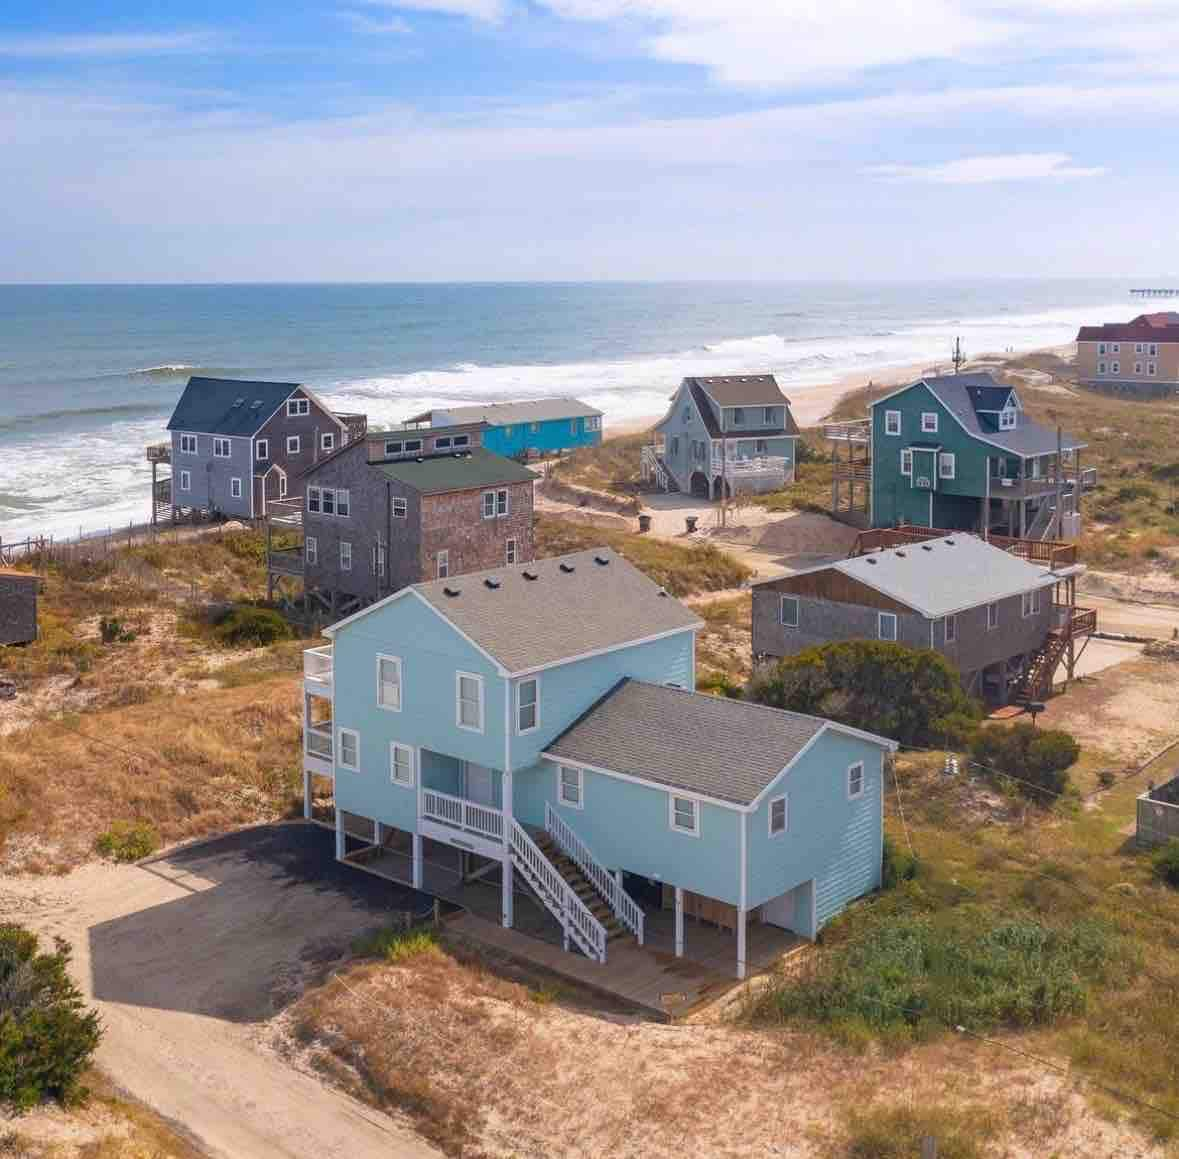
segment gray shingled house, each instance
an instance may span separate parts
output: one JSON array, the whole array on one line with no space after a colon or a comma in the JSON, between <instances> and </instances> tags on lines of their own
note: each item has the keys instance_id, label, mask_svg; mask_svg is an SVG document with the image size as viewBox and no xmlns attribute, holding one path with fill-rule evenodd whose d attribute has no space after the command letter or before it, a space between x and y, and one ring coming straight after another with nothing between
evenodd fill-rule
<instances>
[{"instance_id":1,"label":"gray shingled house","mask_svg":"<svg viewBox=\"0 0 1179 1159\"><path fill-rule=\"evenodd\" d=\"M300 546L269 553L272 591L284 578L301 581L304 598L331 615L344 615L414 583L533 559L533 471L480 445L485 423L430 429L403 428L374 432L326 457L306 473Z\"/></svg>"},{"instance_id":2,"label":"gray shingled house","mask_svg":"<svg viewBox=\"0 0 1179 1159\"><path fill-rule=\"evenodd\" d=\"M1063 659L1071 675L1078 640L1082 646L1096 626L1096 613L1073 605L1074 579L1085 567L1076 563L1054 569L1033 564L965 532L890 549L879 550L757 584L753 588L752 643L755 659L790 656L817 645L855 639L885 640L938 651L960 671L963 686L969 694L1000 705L1014 698L1036 698L1049 692L1058 666Z\"/></svg>"},{"instance_id":3,"label":"gray shingled house","mask_svg":"<svg viewBox=\"0 0 1179 1159\"><path fill-rule=\"evenodd\" d=\"M0 567L0 645L27 644L38 638L37 600L40 581L36 575Z\"/></svg>"},{"instance_id":4,"label":"gray shingled house","mask_svg":"<svg viewBox=\"0 0 1179 1159\"><path fill-rule=\"evenodd\" d=\"M269 502L288 497L302 497L301 475L327 455L364 436L368 421L361 415L333 413L308 387L297 383L190 377L166 429L172 434L170 447L148 449L149 462L156 456L171 461L171 506L173 517L183 512L196 511L248 519L264 517Z\"/></svg>"}]
</instances>

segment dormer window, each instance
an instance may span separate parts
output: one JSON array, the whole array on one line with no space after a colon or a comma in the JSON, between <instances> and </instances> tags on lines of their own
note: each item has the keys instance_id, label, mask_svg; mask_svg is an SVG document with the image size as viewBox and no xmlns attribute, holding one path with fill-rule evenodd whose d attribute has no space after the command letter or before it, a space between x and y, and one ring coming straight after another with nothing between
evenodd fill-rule
<instances>
[{"instance_id":1,"label":"dormer window","mask_svg":"<svg viewBox=\"0 0 1179 1159\"><path fill-rule=\"evenodd\" d=\"M734 407L732 410L733 425L744 425L744 408L740 407Z\"/></svg>"},{"instance_id":2,"label":"dormer window","mask_svg":"<svg viewBox=\"0 0 1179 1159\"><path fill-rule=\"evenodd\" d=\"M1016 428L1016 409L1009 404L999 413L998 424L1000 430L1009 430Z\"/></svg>"}]
</instances>

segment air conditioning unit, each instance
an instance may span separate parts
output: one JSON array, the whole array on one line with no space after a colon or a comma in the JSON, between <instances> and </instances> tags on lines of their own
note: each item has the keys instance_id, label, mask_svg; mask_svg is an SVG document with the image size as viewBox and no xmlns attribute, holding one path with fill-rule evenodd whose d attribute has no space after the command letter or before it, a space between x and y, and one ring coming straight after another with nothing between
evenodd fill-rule
<instances>
[{"instance_id":1,"label":"air conditioning unit","mask_svg":"<svg viewBox=\"0 0 1179 1159\"><path fill-rule=\"evenodd\" d=\"M1012 487L1015 483L1015 479L1008 477L999 478L1000 485L1004 487Z\"/></svg>"},{"instance_id":2,"label":"air conditioning unit","mask_svg":"<svg viewBox=\"0 0 1179 1159\"><path fill-rule=\"evenodd\" d=\"M1065 513L1061 518L1061 528L1060 530L1061 538L1068 539L1074 539L1080 536L1080 515L1076 513Z\"/></svg>"}]
</instances>

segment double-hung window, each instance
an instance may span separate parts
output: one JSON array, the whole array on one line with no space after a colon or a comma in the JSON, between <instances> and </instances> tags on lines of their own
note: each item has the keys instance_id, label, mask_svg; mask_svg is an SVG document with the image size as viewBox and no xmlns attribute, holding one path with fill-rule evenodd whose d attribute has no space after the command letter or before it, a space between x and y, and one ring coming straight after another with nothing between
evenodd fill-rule
<instances>
[{"instance_id":1,"label":"double-hung window","mask_svg":"<svg viewBox=\"0 0 1179 1159\"><path fill-rule=\"evenodd\" d=\"M1113 361L1111 364L1111 373L1115 375L1120 373L1120 361Z\"/></svg>"},{"instance_id":2,"label":"double-hung window","mask_svg":"<svg viewBox=\"0 0 1179 1159\"><path fill-rule=\"evenodd\" d=\"M897 641L897 617L895 613L881 612L878 615L878 638L883 641Z\"/></svg>"},{"instance_id":3,"label":"double-hung window","mask_svg":"<svg viewBox=\"0 0 1179 1159\"><path fill-rule=\"evenodd\" d=\"M517 686L517 730L520 734L531 732L539 726L539 680L535 677L521 681Z\"/></svg>"},{"instance_id":4,"label":"double-hung window","mask_svg":"<svg viewBox=\"0 0 1179 1159\"><path fill-rule=\"evenodd\" d=\"M1099 355L1105 355L1107 351L1106 345L1107 344L1103 342L1098 344L1098 351Z\"/></svg>"},{"instance_id":5,"label":"double-hung window","mask_svg":"<svg viewBox=\"0 0 1179 1159\"><path fill-rule=\"evenodd\" d=\"M732 409L733 426L744 425L744 409L741 407L736 407Z\"/></svg>"},{"instance_id":6,"label":"double-hung window","mask_svg":"<svg viewBox=\"0 0 1179 1159\"><path fill-rule=\"evenodd\" d=\"M898 410L889 410L885 412L884 431L886 435L897 436L901 435L901 412Z\"/></svg>"},{"instance_id":7,"label":"double-hung window","mask_svg":"<svg viewBox=\"0 0 1179 1159\"><path fill-rule=\"evenodd\" d=\"M864 789L864 762L856 762L848 767L847 774L847 795L849 799L856 799L863 795Z\"/></svg>"},{"instance_id":8,"label":"double-hung window","mask_svg":"<svg viewBox=\"0 0 1179 1159\"><path fill-rule=\"evenodd\" d=\"M286 440L286 451L288 455L300 454L301 444L300 436L295 435L293 436L288 436Z\"/></svg>"},{"instance_id":9,"label":"double-hung window","mask_svg":"<svg viewBox=\"0 0 1179 1159\"><path fill-rule=\"evenodd\" d=\"M1157 344L1153 343L1148 345L1147 353L1151 357L1156 357L1158 352Z\"/></svg>"},{"instance_id":10,"label":"double-hung window","mask_svg":"<svg viewBox=\"0 0 1179 1159\"><path fill-rule=\"evenodd\" d=\"M352 546L350 542L346 541L340 541L340 569L343 571L352 571Z\"/></svg>"},{"instance_id":11,"label":"double-hung window","mask_svg":"<svg viewBox=\"0 0 1179 1159\"><path fill-rule=\"evenodd\" d=\"M482 517L485 519L490 519L495 517L496 509L496 497L494 491L482 492L481 500L482 506Z\"/></svg>"},{"instance_id":12,"label":"double-hung window","mask_svg":"<svg viewBox=\"0 0 1179 1159\"><path fill-rule=\"evenodd\" d=\"M197 436L192 434L181 434L179 437L179 449L181 453L195 455L197 452Z\"/></svg>"},{"instance_id":13,"label":"double-hung window","mask_svg":"<svg viewBox=\"0 0 1179 1159\"><path fill-rule=\"evenodd\" d=\"M954 453L948 452L941 452L938 457L939 459L939 477L943 479L952 480L955 478L956 470L956 457Z\"/></svg>"},{"instance_id":14,"label":"double-hung window","mask_svg":"<svg viewBox=\"0 0 1179 1159\"><path fill-rule=\"evenodd\" d=\"M1143 363L1139 361L1134 363L1134 375L1141 375L1143 372Z\"/></svg>"},{"instance_id":15,"label":"double-hung window","mask_svg":"<svg viewBox=\"0 0 1179 1159\"><path fill-rule=\"evenodd\" d=\"M1040 608L1040 592L1038 589L1034 591L1023 593L1021 603L1022 616L1025 618L1039 614Z\"/></svg>"},{"instance_id":16,"label":"double-hung window","mask_svg":"<svg viewBox=\"0 0 1179 1159\"><path fill-rule=\"evenodd\" d=\"M321 493L322 505L322 513L326 515L335 515L335 490L328 488L324 488Z\"/></svg>"},{"instance_id":17,"label":"double-hung window","mask_svg":"<svg viewBox=\"0 0 1179 1159\"><path fill-rule=\"evenodd\" d=\"M1153 361L1147 362L1147 370L1148 376L1152 376L1156 375L1157 369L1157 364Z\"/></svg>"},{"instance_id":18,"label":"double-hung window","mask_svg":"<svg viewBox=\"0 0 1179 1159\"><path fill-rule=\"evenodd\" d=\"M223 458L231 458L231 440L227 438L215 437L213 440L213 453L214 457Z\"/></svg>"},{"instance_id":19,"label":"double-hung window","mask_svg":"<svg viewBox=\"0 0 1179 1159\"><path fill-rule=\"evenodd\" d=\"M458 671L456 675L456 725L468 731L483 732L483 678L478 675Z\"/></svg>"},{"instance_id":20,"label":"double-hung window","mask_svg":"<svg viewBox=\"0 0 1179 1159\"><path fill-rule=\"evenodd\" d=\"M487 519L509 515L509 491L505 488L492 491L482 492L482 518Z\"/></svg>"},{"instance_id":21,"label":"double-hung window","mask_svg":"<svg viewBox=\"0 0 1179 1159\"><path fill-rule=\"evenodd\" d=\"M779 616L779 622L784 627L796 629L799 625L799 598L795 596L785 596L780 597Z\"/></svg>"},{"instance_id":22,"label":"double-hung window","mask_svg":"<svg viewBox=\"0 0 1179 1159\"><path fill-rule=\"evenodd\" d=\"M671 829L677 832L695 836L700 836L699 803L693 798L678 796L672 793L669 797L669 824Z\"/></svg>"},{"instance_id":23,"label":"double-hung window","mask_svg":"<svg viewBox=\"0 0 1179 1159\"><path fill-rule=\"evenodd\" d=\"M785 834L788 827L788 799L785 794L771 799L768 806L768 831L771 838Z\"/></svg>"},{"instance_id":24,"label":"double-hung window","mask_svg":"<svg viewBox=\"0 0 1179 1159\"><path fill-rule=\"evenodd\" d=\"M186 492L191 491L191 473L187 470L181 470L179 473L179 490Z\"/></svg>"},{"instance_id":25,"label":"double-hung window","mask_svg":"<svg viewBox=\"0 0 1179 1159\"><path fill-rule=\"evenodd\" d=\"M231 498L240 499L242 496L242 479L239 477L233 477L230 481L230 492Z\"/></svg>"},{"instance_id":26,"label":"double-hung window","mask_svg":"<svg viewBox=\"0 0 1179 1159\"><path fill-rule=\"evenodd\" d=\"M558 768L558 800L563 805L579 809L583 808L584 802L584 785L583 770L577 767L561 765Z\"/></svg>"},{"instance_id":27,"label":"double-hung window","mask_svg":"<svg viewBox=\"0 0 1179 1159\"><path fill-rule=\"evenodd\" d=\"M305 560L307 564L313 565L317 564L317 538L309 536L305 538Z\"/></svg>"},{"instance_id":28,"label":"double-hung window","mask_svg":"<svg viewBox=\"0 0 1179 1159\"><path fill-rule=\"evenodd\" d=\"M341 767L353 771L359 771L359 763L360 741L359 733L352 729L340 728L338 732L338 762Z\"/></svg>"},{"instance_id":29,"label":"double-hung window","mask_svg":"<svg viewBox=\"0 0 1179 1159\"><path fill-rule=\"evenodd\" d=\"M943 624L944 628L944 641L946 644L955 643L957 635L956 615L949 615L944 618Z\"/></svg>"},{"instance_id":30,"label":"double-hung window","mask_svg":"<svg viewBox=\"0 0 1179 1159\"><path fill-rule=\"evenodd\" d=\"M922 412L921 417L921 429L922 433L937 433L938 429L938 414L935 412Z\"/></svg>"},{"instance_id":31,"label":"double-hung window","mask_svg":"<svg viewBox=\"0 0 1179 1159\"><path fill-rule=\"evenodd\" d=\"M987 631L998 629L999 624L999 607L997 603L992 603L987 605Z\"/></svg>"},{"instance_id":32,"label":"double-hung window","mask_svg":"<svg viewBox=\"0 0 1179 1159\"><path fill-rule=\"evenodd\" d=\"M776 408L769 406L763 407L763 424L768 428L776 425Z\"/></svg>"},{"instance_id":33,"label":"double-hung window","mask_svg":"<svg viewBox=\"0 0 1179 1159\"><path fill-rule=\"evenodd\" d=\"M1107 366L1106 362L1102 361L1098 363L1098 374L1103 375L1107 372Z\"/></svg>"},{"instance_id":34,"label":"double-hung window","mask_svg":"<svg viewBox=\"0 0 1179 1159\"><path fill-rule=\"evenodd\" d=\"M518 562L518 542L516 538L508 538L506 542L506 547L505 556L507 565L512 565Z\"/></svg>"},{"instance_id":35,"label":"double-hung window","mask_svg":"<svg viewBox=\"0 0 1179 1159\"><path fill-rule=\"evenodd\" d=\"M293 398L287 400L287 417L297 417L309 415L309 400L305 398Z\"/></svg>"},{"instance_id":36,"label":"double-hung window","mask_svg":"<svg viewBox=\"0 0 1179 1159\"><path fill-rule=\"evenodd\" d=\"M1014 407L1009 406L1000 411L998 425L1000 430L1005 430L1014 429L1016 425L1016 411Z\"/></svg>"},{"instance_id":37,"label":"double-hung window","mask_svg":"<svg viewBox=\"0 0 1179 1159\"><path fill-rule=\"evenodd\" d=\"M903 448L900 453L900 471L903 476L912 476L912 451L908 448Z\"/></svg>"},{"instance_id":38,"label":"double-hung window","mask_svg":"<svg viewBox=\"0 0 1179 1159\"><path fill-rule=\"evenodd\" d=\"M384 454L388 456L401 455L403 448L403 444L399 441L386 441L384 445Z\"/></svg>"},{"instance_id":39,"label":"double-hung window","mask_svg":"<svg viewBox=\"0 0 1179 1159\"><path fill-rule=\"evenodd\" d=\"M321 434L321 450L325 452L330 452L334 450L335 442L335 437L333 432L325 432Z\"/></svg>"},{"instance_id":40,"label":"double-hung window","mask_svg":"<svg viewBox=\"0 0 1179 1159\"><path fill-rule=\"evenodd\" d=\"M317 487L308 487L307 492L307 510L312 513L317 513L321 511L321 490Z\"/></svg>"},{"instance_id":41,"label":"double-hung window","mask_svg":"<svg viewBox=\"0 0 1179 1159\"><path fill-rule=\"evenodd\" d=\"M395 518L407 518L408 503L407 498L403 497L393 497L392 502L392 516Z\"/></svg>"},{"instance_id":42,"label":"double-hung window","mask_svg":"<svg viewBox=\"0 0 1179 1159\"><path fill-rule=\"evenodd\" d=\"M377 703L379 707L391 711L400 712L402 707L402 660L398 657L383 655L377 655Z\"/></svg>"},{"instance_id":43,"label":"double-hung window","mask_svg":"<svg viewBox=\"0 0 1179 1159\"><path fill-rule=\"evenodd\" d=\"M269 457L269 452L268 439L263 439L256 440L256 457L258 461L266 461Z\"/></svg>"},{"instance_id":44,"label":"double-hung window","mask_svg":"<svg viewBox=\"0 0 1179 1159\"><path fill-rule=\"evenodd\" d=\"M393 741L390 745L390 777L393 784L412 789L415 783L415 751L413 747Z\"/></svg>"},{"instance_id":45,"label":"double-hung window","mask_svg":"<svg viewBox=\"0 0 1179 1159\"><path fill-rule=\"evenodd\" d=\"M341 517L346 517L350 516L350 491L346 489L340 489L335 492L336 505L336 514Z\"/></svg>"},{"instance_id":46,"label":"double-hung window","mask_svg":"<svg viewBox=\"0 0 1179 1159\"><path fill-rule=\"evenodd\" d=\"M438 551L436 559L437 579L449 578L449 549L443 549Z\"/></svg>"}]
</instances>

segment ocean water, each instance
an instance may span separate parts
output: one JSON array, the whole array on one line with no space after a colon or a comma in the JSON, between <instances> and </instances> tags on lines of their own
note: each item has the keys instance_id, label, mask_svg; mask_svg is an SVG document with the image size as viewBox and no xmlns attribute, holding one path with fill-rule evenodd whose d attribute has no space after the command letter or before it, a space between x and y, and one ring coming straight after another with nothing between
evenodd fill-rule
<instances>
[{"instance_id":1,"label":"ocean water","mask_svg":"<svg viewBox=\"0 0 1179 1159\"><path fill-rule=\"evenodd\" d=\"M610 421L659 414L684 375L773 371L790 395L846 375L921 362L946 362L956 334L970 355L1067 343L1083 322L1123 319L1138 311L1122 281L972 280L919 283L461 284L181 286L0 286L0 539L13 540L32 534L74 535L147 518L150 474L143 447L164 437L164 426L189 373L305 382L340 409L367 412L374 424L394 422L430 405L570 394L601 408Z\"/></svg>"}]
</instances>

